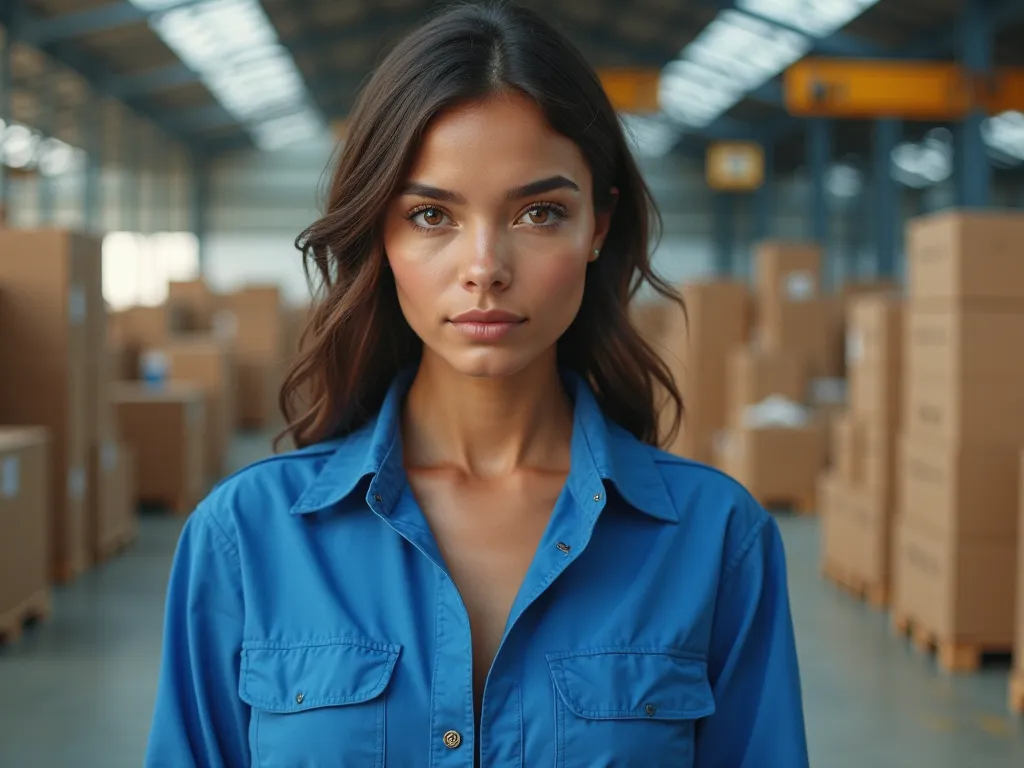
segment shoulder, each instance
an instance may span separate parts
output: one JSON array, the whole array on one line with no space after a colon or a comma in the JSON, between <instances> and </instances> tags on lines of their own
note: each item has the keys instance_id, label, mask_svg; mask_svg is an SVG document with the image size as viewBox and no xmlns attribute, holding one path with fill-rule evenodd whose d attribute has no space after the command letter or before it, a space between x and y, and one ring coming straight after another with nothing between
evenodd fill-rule
<instances>
[{"instance_id":1,"label":"shoulder","mask_svg":"<svg viewBox=\"0 0 1024 768\"><path fill-rule=\"evenodd\" d=\"M645 445L671 497L679 522L688 530L701 530L722 540L725 572L732 571L764 535L773 535L775 523L772 517L741 483L716 468Z\"/></svg>"},{"instance_id":2,"label":"shoulder","mask_svg":"<svg viewBox=\"0 0 1024 768\"><path fill-rule=\"evenodd\" d=\"M292 508L323 471L325 464L341 454L348 454L357 450L352 436L315 444L301 449L273 455L244 467L218 482L196 509L195 516L207 520L232 538L237 536L239 526L259 527L287 517Z\"/></svg>"}]
</instances>

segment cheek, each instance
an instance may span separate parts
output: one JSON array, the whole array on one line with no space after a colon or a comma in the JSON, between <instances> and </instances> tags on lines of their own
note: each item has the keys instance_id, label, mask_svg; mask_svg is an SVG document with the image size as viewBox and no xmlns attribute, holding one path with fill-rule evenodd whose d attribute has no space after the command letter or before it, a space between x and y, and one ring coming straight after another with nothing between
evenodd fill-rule
<instances>
[{"instance_id":1,"label":"cheek","mask_svg":"<svg viewBox=\"0 0 1024 768\"><path fill-rule=\"evenodd\" d=\"M577 249L548 254L544 260L536 262L528 278L532 293L559 314L575 314L583 294L588 263L585 251L581 252Z\"/></svg>"}]
</instances>

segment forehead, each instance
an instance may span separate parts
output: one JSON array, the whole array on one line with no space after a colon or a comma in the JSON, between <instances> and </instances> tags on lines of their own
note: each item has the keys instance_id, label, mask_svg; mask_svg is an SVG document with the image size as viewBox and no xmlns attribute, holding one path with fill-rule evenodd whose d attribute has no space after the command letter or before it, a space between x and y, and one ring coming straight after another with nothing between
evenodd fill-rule
<instances>
[{"instance_id":1,"label":"forehead","mask_svg":"<svg viewBox=\"0 0 1024 768\"><path fill-rule=\"evenodd\" d=\"M519 94L503 94L453 108L439 115L429 126L419 146L409 175L410 179L466 193L491 187L500 188L502 194L510 187L555 175L564 175L582 185L590 183L590 173L582 153L574 142L556 131L549 125L543 112L533 101Z\"/></svg>"}]
</instances>

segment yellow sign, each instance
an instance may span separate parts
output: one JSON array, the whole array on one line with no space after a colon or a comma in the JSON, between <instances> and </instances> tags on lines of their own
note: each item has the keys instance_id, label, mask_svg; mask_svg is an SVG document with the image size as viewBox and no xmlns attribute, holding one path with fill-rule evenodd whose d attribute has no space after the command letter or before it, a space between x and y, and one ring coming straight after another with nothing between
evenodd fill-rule
<instances>
[{"instance_id":1,"label":"yellow sign","mask_svg":"<svg viewBox=\"0 0 1024 768\"><path fill-rule=\"evenodd\" d=\"M764 151L762 146L753 142L716 142L709 145L706 155L706 179L710 188L720 191L745 192L757 189L764 183L765 173Z\"/></svg>"},{"instance_id":2,"label":"yellow sign","mask_svg":"<svg viewBox=\"0 0 1024 768\"><path fill-rule=\"evenodd\" d=\"M608 68L597 70L600 80L614 108L618 111L635 114L654 113L659 111L658 93L660 78L660 70L656 69L623 67L625 68Z\"/></svg>"},{"instance_id":3,"label":"yellow sign","mask_svg":"<svg viewBox=\"0 0 1024 768\"><path fill-rule=\"evenodd\" d=\"M923 120L960 119L970 111L973 99L971 79L958 64L893 61L828 59L808 58L794 64L784 74L785 105L793 115L850 118L886 117Z\"/></svg>"}]
</instances>

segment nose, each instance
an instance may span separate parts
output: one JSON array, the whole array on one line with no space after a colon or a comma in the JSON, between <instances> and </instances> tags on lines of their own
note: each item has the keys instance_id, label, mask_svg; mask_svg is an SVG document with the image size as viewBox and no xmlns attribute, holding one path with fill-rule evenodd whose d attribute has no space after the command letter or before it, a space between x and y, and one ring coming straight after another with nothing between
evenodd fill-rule
<instances>
[{"instance_id":1,"label":"nose","mask_svg":"<svg viewBox=\"0 0 1024 768\"><path fill-rule=\"evenodd\" d=\"M508 246L500 235L488 228L480 227L470 238L461 271L460 280L466 290L477 292L506 290L512 283L512 271L508 251Z\"/></svg>"}]
</instances>

